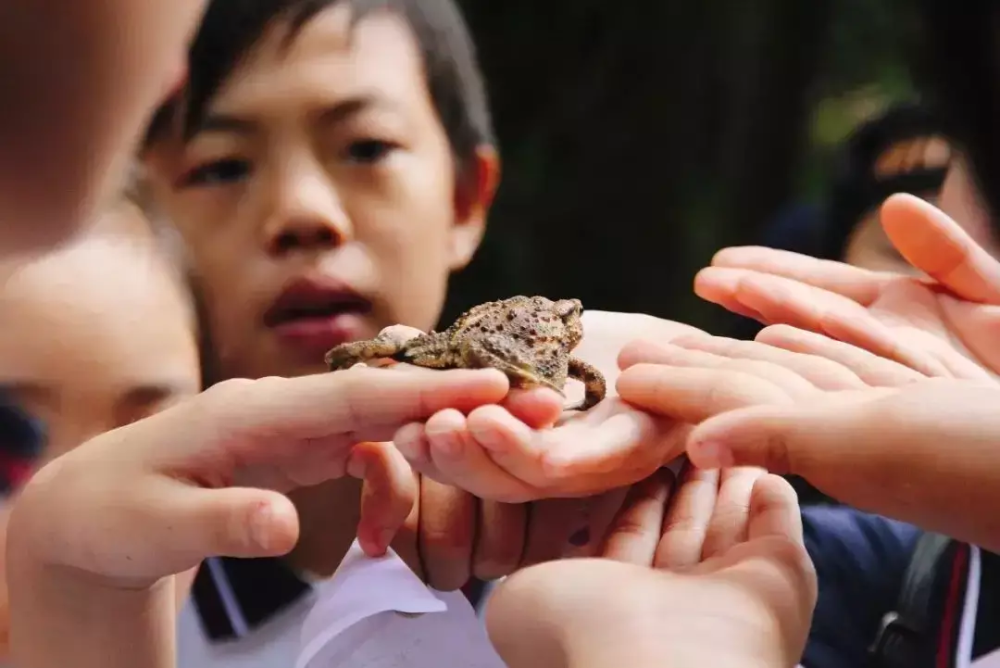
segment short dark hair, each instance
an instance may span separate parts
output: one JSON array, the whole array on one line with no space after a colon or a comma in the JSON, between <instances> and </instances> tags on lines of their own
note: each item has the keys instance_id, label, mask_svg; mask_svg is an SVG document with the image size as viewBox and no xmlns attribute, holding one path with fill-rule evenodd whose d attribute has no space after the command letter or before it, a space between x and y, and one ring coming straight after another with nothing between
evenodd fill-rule
<instances>
[{"instance_id":1,"label":"short dark hair","mask_svg":"<svg viewBox=\"0 0 1000 668\"><path fill-rule=\"evenodd\" d=\"M290 26L289 42L318 13L337 4L350 5L352 25L375 11L384 10L398 14L411 29L417 41L432 102L443 126L460 169L472 163L477 147L496 143L483 79L472 38L460 10L452 0L211 0L189 52L189 81L183 96L165 105L156 114L147 132L147 142L154 140L173 122L179 121L184 137L189 137L203 120L207 107L226 79L274 21L286 20Z\"/></svg>"},{"instance_id":2,"label":"short dark hair","mask_svg":"<svg viewBox=\"0 0 1000 668\"><path fill-rule=\"evenodd\" d=\"M852 232L865 215L879 206L890 195L897 192L905 192L917 195L940 190L946 176L946 167L924 169L879 179L875 171L879 159L890 147L904 141L945 135L945 125L926 107L916 103L903 103L891 107L880 115L864 123L853 132L844 145L834 173L830 194L827 200L821 236L821 254L828 259L842 259Z\"/></svg>"}]
</instances>

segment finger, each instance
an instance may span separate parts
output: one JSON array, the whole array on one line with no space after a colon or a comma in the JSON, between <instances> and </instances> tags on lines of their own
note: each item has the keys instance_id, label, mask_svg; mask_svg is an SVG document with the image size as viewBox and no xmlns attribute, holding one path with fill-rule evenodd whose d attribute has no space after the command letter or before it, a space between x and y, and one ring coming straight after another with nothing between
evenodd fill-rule
<instances>
[{"instance_id":1,"label":"finger","mask_svg":"<svg viewBox=\"0 0 1000 668\"><path fill-rule=\"evenodd\" d=\"M226 433L225 443L245 446L247 455L264 456L272 452L275 444L346 434L349 445L362 441L385 441L404 424L426 418L440 410L452 408L465 412L477 406L501 401L507 393L508 383L505 375L494 370L458 370L417 372L364 368L357 368L333 373L294 378L266 378L254 381L238 380L216 384L198 397L178 407L187 411L186 420L196 434ZM179 448L167 455L171 462L188 456L188 449ZM193 438L187 448L203 448L204 444Z\"/></svg>"},{"instance_id":2,"label":"finger","mask_svg":"<svg viewBox=\"0 0 1000 668\"><path fill-rule=\"evenodd\" d=\"M464 491L423 476L420 487L420 522L419 547L422 561L430 585L440 591L453 591L463 586L470 579L476 517L478 513L476 498Z\"/></svg>"},{"instance_id":3,"label":"finger","mask_svg":"<svg viewBox=\"0 0 1000 668\"><path fill-rule=\"evenodd\" d=\"M526 490L526 484L513 476L492 460L470 433L466 417L457 411L442 411L428 420L424 430L432 465L428 470L429 474L440 482L457 486L481 498L495 499L524 494Z\"/></svg>"},{"instance_id":4,"label":"finger","mask_svg":"<svg viewBox=\"0 0 1000 668\"><path fill-rule=\"evenodd\" d=\"M509 502L526 501L548 497L587 496L632 484L646 477L677 456L678 450L683 447L678 425L657 420L641 411L630 408L616 399L611 399L581 416L555 428L538 431L531 430L498 407L486 406L472 412L468 417L469 432L485 450L490 458L515 478L526 483L525 491L513 497L496 499Z\"/></svg>"},{"instance_id":5,"label":"finger","mask_svg":"<svg viewBox=\"0 0 1000 668\"><path fill-rule=\"evenodd\" d=\"M646 411L673 418L686 423L695 424L713 415L746 406L773 403L787 403L793 400L789 393L769 379L736 371L677 367L663 364L640 364L623 371L617 382L618 395L625 401Z\"/></svg>"},{"instance_id":6,"label":"finger","mask_svg":"<svg viewBox=\"0 0 1000 668\"><path fill-rule=\"evenodd\" d=\"M210 556L225 556L239 558L273 557L286 555L297 543L299 528L297 512L288 498L275 492L246 488L205 489L174 481L168 481L164 484L146 487L139 498L148 497L150 513L145 524L152 527L164 527L169 533L169 540L163 541L144 539L136 550L124 550L120 552L136 564L148 563L146 557L136 552L141 549L159 553L166 547L178 561L177 571L184 570ZM154 563L164 559L161 553L147 557Z\"/></svg>"},{"instance_id":7,"label":"finger","mask_svg":"<svg viewBox=\"0 0 1000 668\"><path fill-rule=\"evenodd\" d=\"M484 581L491 581L508 575L516 570L521 562L526 539L528 505L524 504L509 504L492 501L479 502L478 521L473 559L473 575Z\"/></svg>"},{"instance_id":8,"label":"finger","mask_svg":"<svg viewBox=\"0 0 1000 668\"><path fill-rule=\"evenodd\" d=\"M682 474L667 511L660 540L655 553L654 567L672 570L687 570L700 563L704 543L715 506L718 493L719 471L701 470L689 465Z\"/></svg>"},{"instance_id":9,"label":"finger","mask_svg":"<svg viewBox=\"0 0 1000 668\"><path fill-rule=\"evenodd\" d=\"M916 197L900 194L887 199L881 210L882 225L893 244L908 262L925 273L962 298L981 303L1000 304L1000 264L959 225L936 207Z\"/></svg>"},{"instance_id":10,"label":"finger","mask_svg":"<svg viewBox=\"0 0 1000 668\"><path fill-rule=\"evenodd\" d=\"M612 524L624 505L632 485L620 487L589 497L590 502L586 507L586 511L576 526L572 527L563 552L563 558L590 558L599 556L604 540L611 529Z\"/></svg>"},{"instance_id":11,"label":"finger","mask_svg":"<svg viewBox=\"0 0 1000 668\"><path fill-rule=\"evenodd\" d=\"M419 491L421 483L421 475L412 471L414 489L418 490L410 512L391 544L392 548L396 553L422 581L427 582L428 577L421 559L419 544L420 530L419 522L420 518L421 503Z\"/></svg>"},{"instance_id":12,"label":"finger","mask_svg":"<svg viewBox=\"0 0 1000 668\"><path fill-rule=\"evenodd\" d=\"M502 404L512 415L533 429L540 429L553 426L563 413L565 400L556 392L547 388L539 388L527 390L512 390Z\"/></svg>"},{"instance_id":13,"label":"finger","mask_svg":"<svg viewBox=\"0 0 1000 668\"><path fill-rule=\"evenodd\" d=\"M840 262L815 258L810 256L783 250L752 246L727 248L717 252L712 261L713 267L751 270L783 277L838 294L865 306L869 305L877 299L883 285L895 278L894 274L873 271L856 267Z\"/></svg>"},{"instance_id":14,"label":"finger","mask_svg":"<svg viewBox=\"0 0 1000 668\"><path fill-rule=\"evenodd\" d=\"M687 453L694 465L703 468L726 468L734 466L756 466L780 475L791 474L809 478L820 461L827 463L831 454L824 450L825 445L846 435L846 430L839 429L838 410L854 420L867 415L869 406L881 398L891 397L896 390L885 388L828 394L822 401L791 405L754 406L721 414L698 425L689 435ZM851 452L855 444L842 442L834 449L838 452Z\"/></svg>"},{"instance_id":15,"label":"finger","mask_svg":"<svg viewBox=\"0 0 1000 668\"><path fill-rule=\"evenodd\" d=\"M431 458L429 442L426 433L425 423L414 422L403 426L393 435L393 443L414 469L423 474L433 470L433 463Z\"/></svg>"},{"instance_id":16,"label":"finger","mask_svg":"<svg viewBox=\"0 0 1000 668\"><path fill-rule=\"evenodd\" d=\"M585 541L590 543L589 516L591 498L557 498L538 501L530 504L528 512L528 527L525 548L520 566L525 567L561 558L570 543L571 537L583 526L588 527Z\"/></svg>"},{"instance_id":17,"label":"finger","mask_svg":"<svg viewBox=\"0 0 1000 668\"><path fill-rule=\"evenodd\" d=\"M685 338L680 339L678 344L658 344L658 352L650 363L690 368L714 369L730 372L739 372L754 376L765 378L782 389L791 396L803 396L815 391L816 387L801 375L784 366L748 356L730 356L722 352L727 347L716 341L716 337L696 336L691 338L691 347L684 345ZM746 342L752 347L765 348L766 346ZM772 359L781 357L776 354L771 354ZM698 339L708 339L699 343Z\"/></svg>"},{"instance_id":18,"label":"finger","mask_svg":"<svg viewBox=\"0 0 1000 668\"><path fill-rule=\"evenodd\" d=\"M829 388L833 389L861 389L866 386L878 386L893 387L925 379L924 375L894 361L880 357L860 348L811 332L784 325L775 325L766 328L757 334L757 340L775 348L827 359L854 374L861 382L853 387Z\"/></svg>"},{"instance_id":19,"label":"finger","mask_svg":"<svg viewBox=\"0 0 1000 668\"><path fill-rule=\"evenodd\" d=\"M613 523L599 555L605 558L645 566L652 566L661 535L668 501L674 482L674 474L668 469L661 469L651 477L631 487L622 508Z\"/></svg>"},{"instance_id":20,"label":"finger","mask_svg":"<svg viewBox=\"0 0 1000 668\"><path fill-rule=\"evenodd\" d=\"M803 528L800 508L795 490L785 479L774 475L762 475L755 479L749 501L748 540L755 540L774 537L787 539L799 544L803 543Z\"/></svg>"},{"instance_id":21,"label":"finger","mask_svg":"<svg viewBox=\"0 0 1000 668\"><path fill-rule=\"evenodd\" d=\"M718 274L715 279L732 291L731 298L750 305L763 315L765 324L783 324L819 333L860 347L882 357L894 360L928 376L950 376L948 369L937 359L905 343L890 329L859 304L838 294L776 276L740 270L707 269Z\"/></svg>"},{"instance_id":22,"label":"finger","mask_svg":"<svg viewBox=\"0 0 1000 668\"><path fill-rule=\"evenodd\" d=\"M757 480L767 473L762 469L747 467L735 467L721 470L720 475L720 485L714 510L708 526L701 556L702 560L722 555L734 546L747 540L750 517L751 496Z\"/></svg>"},{"instance_id":23,"label":"finger","mask_svg":"<svg viewBox=\"0 0 1000 668\"><path fill-rule=\"evenodd\" d=\"M367 555L375 557L384 555L397 532L402 527L414 504L418 491L411 468L398 450L390 443L363 442L354 448L348 461L347 472L353 477L364 480L361 503L361 514L358 532L360 545Z\"/></svg>"},{"instance_id":24,"label":"finger","mask_svg":"<svg viewBox=\"0 0 1000 668\"><path fill-rule=\"evenodd\" d=\"M744 341L720 337L684 337L674 341L674 345L687 349L704 351L732 359L744 359L765 362L787 369L808 381L817 389L830 390L862 389L865 385L855 373L836 361L816 355L806 354L772 346L758 337L757 341Z\"/></svg>"}]
</instances>

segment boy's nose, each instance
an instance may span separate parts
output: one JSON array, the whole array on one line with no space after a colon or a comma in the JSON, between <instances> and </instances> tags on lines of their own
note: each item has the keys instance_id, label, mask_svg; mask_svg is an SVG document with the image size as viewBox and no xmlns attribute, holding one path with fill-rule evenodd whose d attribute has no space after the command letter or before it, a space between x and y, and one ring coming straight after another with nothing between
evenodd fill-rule
<instances>
[{"instance_id":1,"label":"boy's nose","mask_svg":"<svg viewBox=\"0 0 1000 668\"><path fill-rule=\"evenodd\" d=\"M297 251L313 251L336 247L346 242L352 234L351 222L333 185L320 165L310 160L299 164L297 169L288 168L277 185L273 207L265 224L264 240L269 253L279 255Z\"/></svg>"}]
</instances>

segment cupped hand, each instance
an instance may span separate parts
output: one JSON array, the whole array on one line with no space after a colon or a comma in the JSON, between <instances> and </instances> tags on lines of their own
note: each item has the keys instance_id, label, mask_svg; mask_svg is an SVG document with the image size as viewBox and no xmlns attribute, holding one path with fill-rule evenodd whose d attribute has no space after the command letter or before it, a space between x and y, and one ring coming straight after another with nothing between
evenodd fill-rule
<instances>
[{"instance_id":1,"label":"cupped hand","mask_svg":"<svg viewBox=\"0 0 1000 668\"><path fill-rule=\"evenodd\" d=\"M481 498L513 503L556 497L584 497L627 486L644 478L678 455L683 447L684 427L673 421L658 420L618 399L613 388L618 371L615 361L620 349L630 340L642 336L664 340L699 331L688 326L643 315L603 312L584 312L585 339L573 354L597 366L608 379L609 395L601 404L584 413L571 414L557 422L568 399L550 390L540 389L511 394L504 406L484 406L465 415L455 410L443 411L423 424L410 424L396 435L394 442L414 468L434 480L463 488ZM577 392L581 389L570 386L566 394Z\"/></svg>"},{"instance_id":2,"label":"cupped hand","mask_svg":"<svg viewBox=\"0 0 1000 668\"><path fill-rule=\"evenodd\" d=\"M633 488L605 543L601 559L580 559L549 563L518 572L501 585L489 602L487 622L491 638L505 662L513 668L547 667L586 668L613 665L648 667L691 665L751 666L756 665L794 666L801 657L816 595L815 574L802 543L802 527L794 491L783 480L750 469L719 475L689 472L677 487L668 471L661 471Z\"/></svg>"}]
</instances>

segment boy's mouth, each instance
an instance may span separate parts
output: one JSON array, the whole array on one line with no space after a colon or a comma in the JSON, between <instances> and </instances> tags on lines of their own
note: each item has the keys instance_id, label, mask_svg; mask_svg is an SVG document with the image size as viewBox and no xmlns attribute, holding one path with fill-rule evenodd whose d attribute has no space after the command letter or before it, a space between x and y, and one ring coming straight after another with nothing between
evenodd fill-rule
<instances>
[{"instance_id":1,"label":"boy's mouth","mask_svg":"<svg viewBox=\"0 0 1000 668\"><path fill-rule=\"evenodd\" d=\"M364 316L371 311L371 302L345 284L332 279L312 278L296 280L287 286L264 315L264 324L275 333L283 344L319 361L327 350L341 343L359 338L365 334Z\"/></svg>"}]
</instances>

